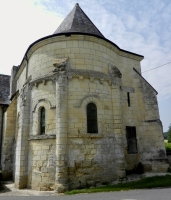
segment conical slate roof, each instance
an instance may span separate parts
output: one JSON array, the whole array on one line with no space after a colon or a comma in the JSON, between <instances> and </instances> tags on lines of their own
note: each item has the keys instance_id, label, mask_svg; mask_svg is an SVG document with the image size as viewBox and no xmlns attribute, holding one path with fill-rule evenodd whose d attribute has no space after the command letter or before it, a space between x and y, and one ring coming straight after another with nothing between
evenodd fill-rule
<instances>
[{"instance_id":1,"label":"conical slate roof","mask_svg":"<svg viewBox=\"0 0 171 200\"><path fill-rule=\"evenodd\" d=\"M54 33L54 34L63 33L72 33L76 32L83 33L93 34L98 36L105 37L102 34L91 21L88 17L80 7L78 3L77 3L73 9L64 20L57 29Z\"/></svg>"}]
</instances>

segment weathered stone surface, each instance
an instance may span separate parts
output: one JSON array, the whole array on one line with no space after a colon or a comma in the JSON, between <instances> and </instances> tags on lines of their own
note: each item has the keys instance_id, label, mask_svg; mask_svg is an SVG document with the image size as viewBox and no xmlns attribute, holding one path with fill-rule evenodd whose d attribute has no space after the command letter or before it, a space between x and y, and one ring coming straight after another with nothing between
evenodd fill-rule
<instances>
[{"instance_id":1,"label":"weathered stone surface","mask_svg":"<svg viewBox=\"0 0 171 200\"><path fill-rule=\"evenodd\" d=\"M47 190L54 190L55 188L55 183L56 165L56 161L55 148L56 150L55 143L55 139L50 139L46 140L30 140L29 143L29 154L28 183L28 187L32 188L32 189Z\"/></svg>"},{"instance_id":2,"label":"weathered stone surface","mask_svg":"<svg viewBox=\"0 0 171 200\"><path fill-rule=\"evenodd\" d=\"M10 76L6 75L0 74L0 104L4 104L7 105L11 102L9 100L10 90Z\"/></svg>"}]
</instances>

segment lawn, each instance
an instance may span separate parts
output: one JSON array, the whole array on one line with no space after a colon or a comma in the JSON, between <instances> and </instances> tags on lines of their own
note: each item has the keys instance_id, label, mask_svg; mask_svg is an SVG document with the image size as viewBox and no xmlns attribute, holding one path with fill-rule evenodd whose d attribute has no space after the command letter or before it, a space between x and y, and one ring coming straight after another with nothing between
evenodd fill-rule
<instances>
[{"instance_id":1,"label":"lawn","mask_svg":"<svg viewBox=\"0 0 171 200\"><path fill-rule=\"evenodd\" d=\"M131 182L123 183L119 183L115 185L109 185L93 188L89 188L74 190L68 191L64 194L71 194L88 193L104 192L117 191L127 190L136 189L142 189L146 188L151 189L149 188L166 187L171 187L171 175L166 175L164 176L157 176L144 178L140 180Z\"/></svg>"}]
</instances>

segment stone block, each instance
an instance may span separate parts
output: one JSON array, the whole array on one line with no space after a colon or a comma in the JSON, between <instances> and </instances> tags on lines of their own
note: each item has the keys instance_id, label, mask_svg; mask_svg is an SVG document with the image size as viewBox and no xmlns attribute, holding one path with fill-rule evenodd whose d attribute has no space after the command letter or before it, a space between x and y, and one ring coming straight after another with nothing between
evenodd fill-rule
<instances>
[{"instance_id":1,"label":"stone block","mask_svg":"<svg viewBox=\"0 0 171 200\"><path fill-rule=\"evenodd\" d=\"M146 172L151 172L152 170L152 164L143 164L144 170Z\"/></svg>"}]
</instances>

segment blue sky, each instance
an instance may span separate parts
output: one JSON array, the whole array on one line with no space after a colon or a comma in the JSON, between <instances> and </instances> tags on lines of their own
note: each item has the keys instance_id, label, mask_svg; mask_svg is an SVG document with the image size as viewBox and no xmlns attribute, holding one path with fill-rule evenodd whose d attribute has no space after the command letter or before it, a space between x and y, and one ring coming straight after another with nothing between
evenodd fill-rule
<instances>
[{"instance_id":1,"label":"blue sky","mask_svg":"<svg viewBox=\"0 0 171 200\"><path fill-rule=\"evenodd\" d=\"M62 21L71 10L77 2L80 6L102 33L107 38L117 44L120 48L139 54L144 55L145 59L141 62L142 72L155 67L171 62L171 0L87 0L15 0L1 1L0 14L1 33L0 42L1 63L0 70L0 74L10 74L11 68L14 65L18 65L20 64L26 50L31 43L40 38L53 33ZM143 73L143 75L146 79L158 92L158 100L161 119L164 127L164 131L168 131L168 127L171 122L171 63L160 68Z\"/></svg>"}]
</instances>

